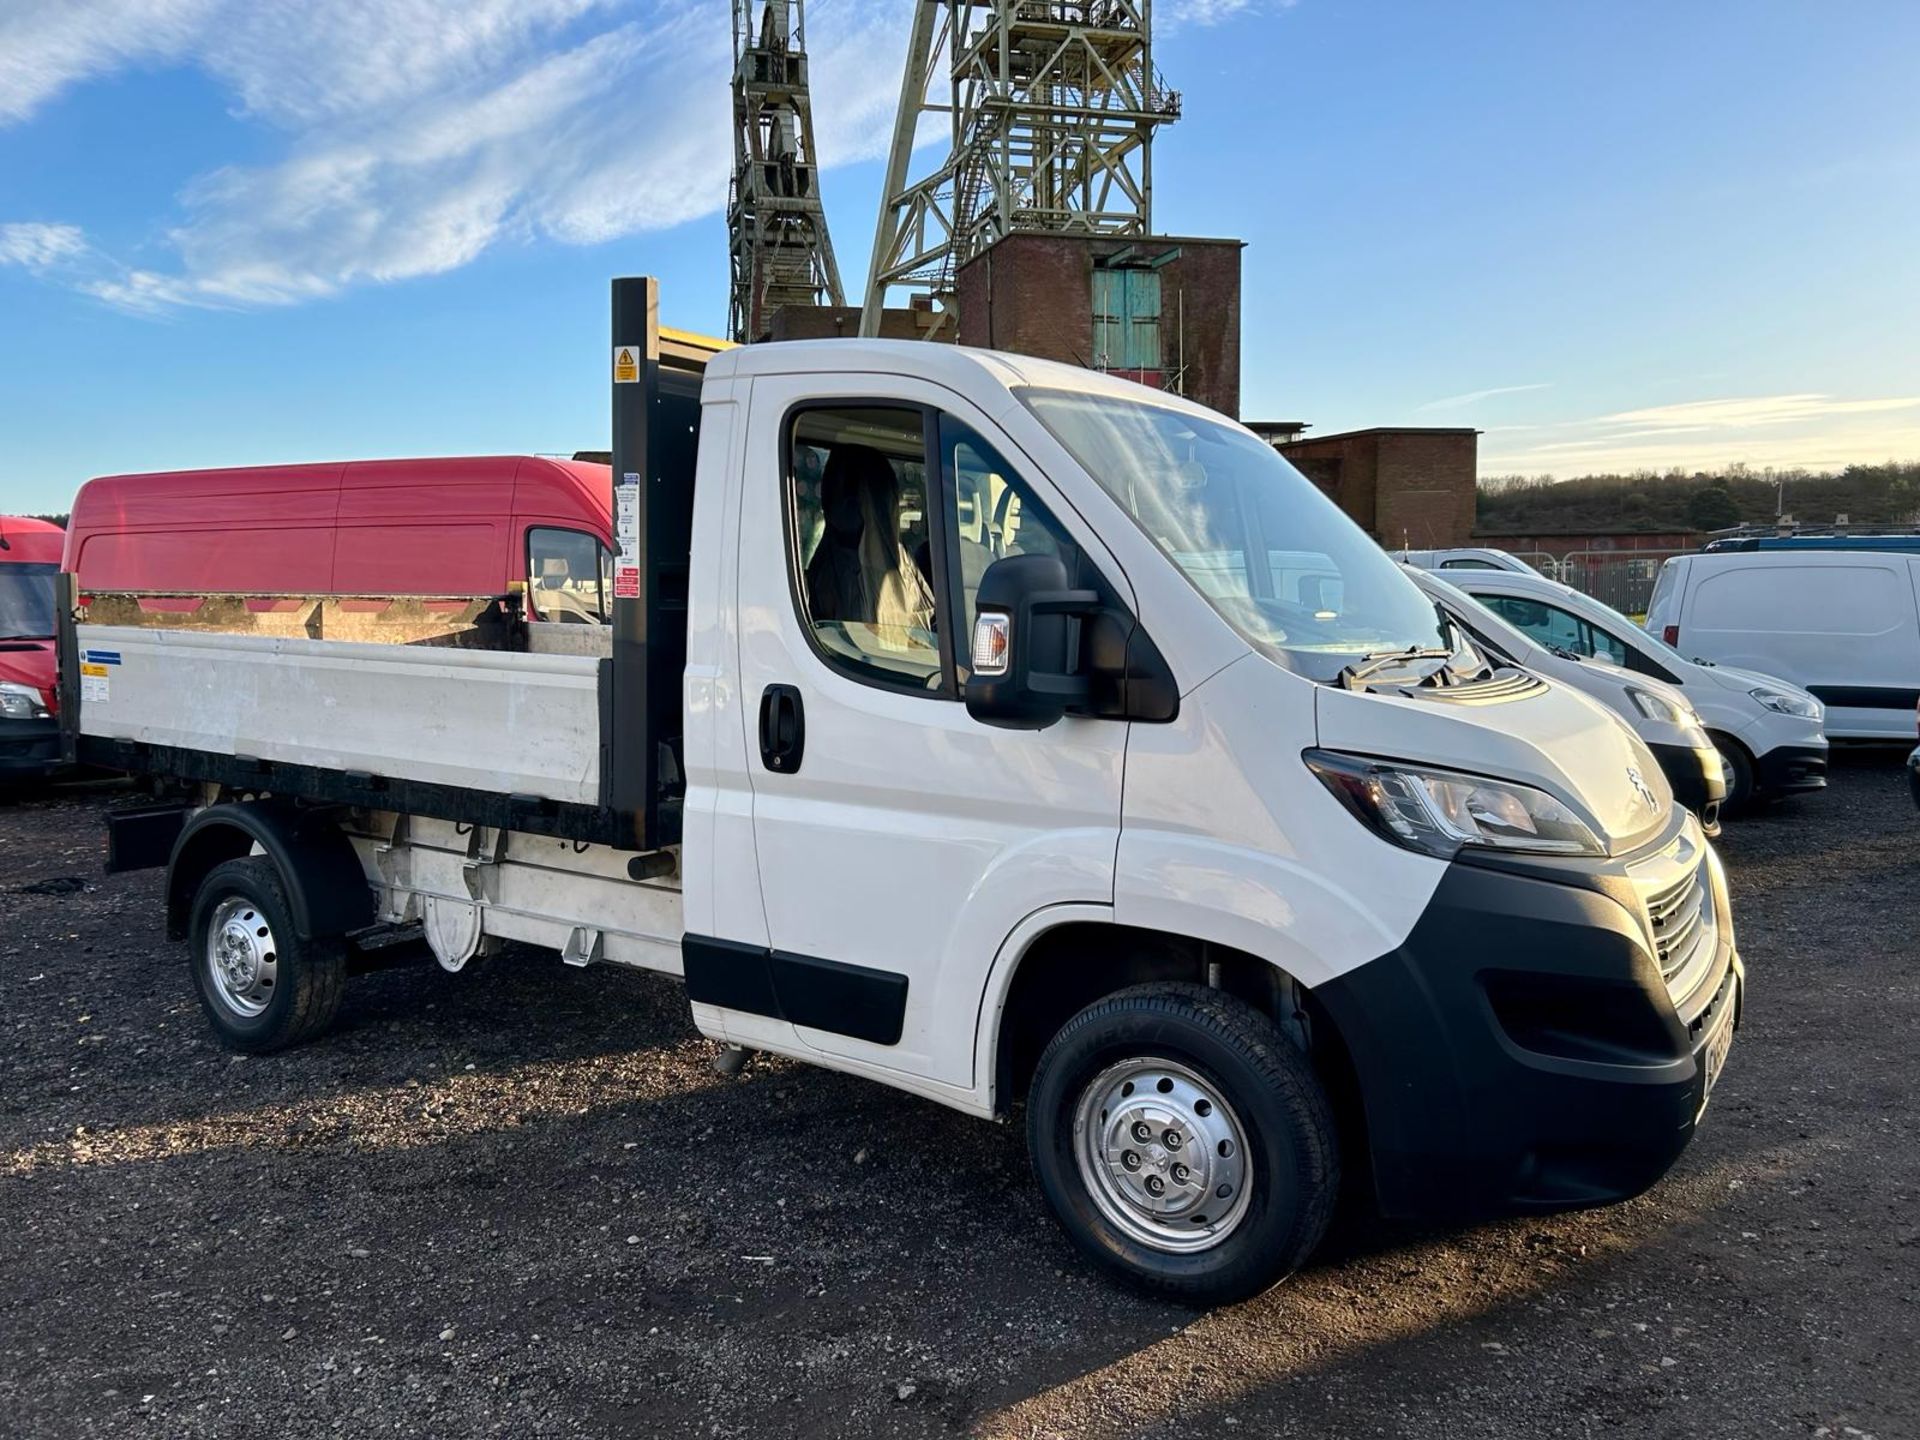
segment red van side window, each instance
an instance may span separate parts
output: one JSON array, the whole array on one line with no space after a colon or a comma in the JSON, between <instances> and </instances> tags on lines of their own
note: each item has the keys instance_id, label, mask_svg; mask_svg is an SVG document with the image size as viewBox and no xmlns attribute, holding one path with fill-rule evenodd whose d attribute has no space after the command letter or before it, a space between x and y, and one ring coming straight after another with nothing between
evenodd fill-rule
<instances>
[{"instance_id":1,"label":"red van side window","mask_svg":"<svg viewBox=\"0 0 1920 1440\"><path fill-rule=\"evenodd\" d=\"M579 531L537 526L529 531L529 593L533 618L547 622L608 624L611 586L611 555L596 537Z\"/></svg>"}]
</instances>

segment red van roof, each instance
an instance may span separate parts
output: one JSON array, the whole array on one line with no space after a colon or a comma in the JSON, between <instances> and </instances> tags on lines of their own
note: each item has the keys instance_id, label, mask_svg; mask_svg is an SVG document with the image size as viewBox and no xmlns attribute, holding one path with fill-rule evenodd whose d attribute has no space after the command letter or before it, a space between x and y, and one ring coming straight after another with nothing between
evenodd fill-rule
<instances>
[{"instance_id":1,"label":"red van roof","mask_svg":"<svg viewBox=\"0 0 1920 1440\"><path fill-rule=\"evenodd\" d=\"M607 540L610 529L609 471L603 466L531 456L485 456L362 461L111 476L90 480L75 499L64 563L86 590L198 594L484 595L500 593L525 571L516 533L531 521L584 529Z\"/></svg>"},{"instance_id":2,"label":"red van roof","mask_svg":"<svg viewBox=\"0 0 1920 1440\"><path fill-rule=\"evenodd\" d=\"M7 548L0 550L0 564L29 564L60 563L67 533L56 524L28 517L0 516L0 534L7 542Z\"/></svg>"}]
</instances>

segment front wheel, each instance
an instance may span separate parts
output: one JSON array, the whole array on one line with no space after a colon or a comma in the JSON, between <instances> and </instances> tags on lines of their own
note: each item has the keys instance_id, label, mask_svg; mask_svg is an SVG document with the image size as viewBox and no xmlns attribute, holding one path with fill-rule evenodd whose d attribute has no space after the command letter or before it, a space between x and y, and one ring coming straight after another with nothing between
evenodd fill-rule
<instances>
[{"instance_id":1,"label":"front wheel","mask_svg":"<svg viewBox=\"0 0 1920 1440\"><path fill-rule=\"evenodd\" d=\"M1329 1104L1306 1058L1267 1017L1238 999L1198 985L1163 983L1133 987L1100 1000L1069 1020L1042 1055L1029 1097L1029 1140L1043 1192L1072 1240L1090 1258L1139 1288L1201 1305L1228 1303L1257 1293L1284 1278L1306 1260L1325 1232L1339 1188L1338 1148Z\"/></svg>"},{"instance_id":2,"label":"front wheel","mask_svg":"<svg viewBox=\"0 0 1920 1440\"><path fill-rule=\"evenodd\" d=\"M1724 762L1727 793L1722 804L1722 814L1738 815L1750 810L1756 802L1757 787L1752 760L1738 743L1722 737L1713 737Z\"/></svg>"}]
</instances>

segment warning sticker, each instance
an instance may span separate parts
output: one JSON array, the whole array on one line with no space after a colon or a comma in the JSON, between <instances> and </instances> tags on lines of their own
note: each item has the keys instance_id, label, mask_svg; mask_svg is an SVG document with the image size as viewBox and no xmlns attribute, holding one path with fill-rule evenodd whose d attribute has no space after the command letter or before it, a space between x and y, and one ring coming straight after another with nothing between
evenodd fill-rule
<instances>
[{"instance_id":1,"label":"warning sticker","mask_svg":"<svg viewBox=\"0 0 1920 1440\"><path fill-rule=\"evenodd\" d=\"M106 667L85 664L82 668L81 689L81 696L83 703L104 703L110 701L110 681Z\"/></svg>"},{"instance_id":2,"label":"warning sticker","mask_svg":"<svg viewBox=\"0 0 1920 1440\"><path fill-rule=\"evenodd\" d=\"M625 472L615 487L615 507L614 528L615 546L614 595L616 599L641 599L639 549L639 522L640 476L637 472Z\"/></svg>"},{"instance_id":3,"label":"warning sticker","mask_svg":"<svg viewBox=\"0 0 1920 1440\"><path fill-rule=\"evenodd\" d=\"M616 384L638 383L640 377L637 348L630 346L615 346L613 354L614 380Z\"/></svg>"}]
</instances>

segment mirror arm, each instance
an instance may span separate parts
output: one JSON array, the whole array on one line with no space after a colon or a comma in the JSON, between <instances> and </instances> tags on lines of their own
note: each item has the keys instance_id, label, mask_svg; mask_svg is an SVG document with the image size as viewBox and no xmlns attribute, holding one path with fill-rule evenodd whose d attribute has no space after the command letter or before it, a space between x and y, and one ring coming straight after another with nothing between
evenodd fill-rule
<instances>
[{"instance_id":1,"label":"mirror arm","mask_svg":"<svg viewBox=\"0 0 1920 1440\"><path fill-rule=\"evenodd\" d=\"M1100 596L1092 590L1036 591L1023 598L1015 622L1022 633L1028 633L1032 618L1037 615L1070 615L1089 621L1104 608ZM1091 679L1082 674L1028 671L1027 688L1034 693L1059 699L1068 710L1083 707L1091 700Z\"/></svg>"}]
</instances>

